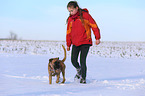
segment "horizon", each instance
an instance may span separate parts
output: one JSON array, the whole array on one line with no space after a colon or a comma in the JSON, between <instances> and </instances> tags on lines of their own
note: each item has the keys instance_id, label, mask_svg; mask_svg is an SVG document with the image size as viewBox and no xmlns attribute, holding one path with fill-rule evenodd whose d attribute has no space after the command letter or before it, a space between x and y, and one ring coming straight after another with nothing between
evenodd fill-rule
<instances>
[{"instance_id":1,"label":"horizon","mask_svg":"<svg viewBox=\"0 0 145 96\"><path fill-rule=\"evenodd\" d=\"M27 40L27 39L17 39L17 40L12 40L12 39L5 39L5 38L4 39L3 38L0 38L0 41L40 41L40 42L66 42L66 40ZM137 43L138 42L138 43L145 43L145 41L102 41L101 39L100 43L103 43L103 42L118 42L118 43ZM93 43L93 45L96 45L96 44L94 44L95 43L95 40L92 40ZM98 46L98 45L97 46Z\"/></svg>"}]
</instances>

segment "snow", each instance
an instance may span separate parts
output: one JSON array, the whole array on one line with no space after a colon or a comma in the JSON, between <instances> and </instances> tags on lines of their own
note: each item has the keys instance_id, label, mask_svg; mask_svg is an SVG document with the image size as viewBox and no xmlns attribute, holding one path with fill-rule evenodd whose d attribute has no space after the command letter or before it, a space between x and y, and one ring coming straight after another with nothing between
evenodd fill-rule
<instances>
[{"instance_id":1,"label":"snow","mask_svg":"<svg viewBox=\"0 0 145 96\"><path fill-rule=\"evenodd\" d=\"M48 71L48 62L50 58L54 57L58 57L63 58L63 50L61 44L66 44L62 40L61 42L51 41L9 41L5 40L0 42L0 96L145 96L145 49L144 42L103 42L98 46L95 45L91 47L87 60L87 84L81 84L74 80L74 75L76 74L76 70L72 65L70 61L70 52L67 52L67 58L65 62L66 68L66 82L63 84L55 84L56 77L53 77L53 84L49 86Z\"/></svg>"}]
</instances>

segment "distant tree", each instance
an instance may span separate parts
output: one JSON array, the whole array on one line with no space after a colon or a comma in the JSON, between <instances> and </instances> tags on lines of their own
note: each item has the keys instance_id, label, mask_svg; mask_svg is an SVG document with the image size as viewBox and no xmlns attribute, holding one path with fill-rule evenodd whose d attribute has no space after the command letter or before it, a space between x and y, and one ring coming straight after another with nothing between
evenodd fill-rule
<instances>
[{"instance_id":1,"label":"distant tree","mask_svg":"<svg viewBox=\"0 0 145 96\"><path fill-rule=\"evenodd\" d=\"M12 32L11 30L9 38L11 40L17 40L18 38L17 34Z\"/></svg>"}]
</instances>

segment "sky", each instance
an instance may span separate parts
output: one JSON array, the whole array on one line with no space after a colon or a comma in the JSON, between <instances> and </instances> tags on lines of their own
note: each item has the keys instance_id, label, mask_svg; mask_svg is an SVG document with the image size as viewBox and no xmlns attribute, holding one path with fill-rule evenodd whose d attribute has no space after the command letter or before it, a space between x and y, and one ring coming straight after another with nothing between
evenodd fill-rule
<instances>
[{"instance_id":1,"label":"sky","mask_svg":"<svg viewBox=\"0 0 145 96\"><path fill-rule=\"evenodd\" d=\"M0 0L0 38L7 38L10 36L10 32L16 33L18 37L18 39L27 40L66 40L66 26L67 28L66 20L69 15L69 13L66 6L70 0ZM92 17L94 18L96 22L100 29L101 36L101 40L104 41L145 41L145 0L77 0L78 3L81 8L87 8ZM94 36L92 31L92 37L95 41Z\"/></svg>"}]
</instances>

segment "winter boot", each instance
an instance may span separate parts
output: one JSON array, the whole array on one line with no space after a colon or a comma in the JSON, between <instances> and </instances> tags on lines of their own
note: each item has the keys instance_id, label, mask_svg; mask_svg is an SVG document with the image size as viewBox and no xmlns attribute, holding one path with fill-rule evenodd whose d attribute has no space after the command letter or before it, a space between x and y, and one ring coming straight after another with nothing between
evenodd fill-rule
<instances>
[{"instance_id":1,"label":"winter boot","mask_svg":"<svg viewBox=\"0 0 145 96\"><path fill-rule=\"evenodd\" d=\"M81 77L80 83L85 84L86 84L86 80L82 78Z\"/></svg>"}]
</instances>

